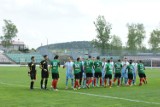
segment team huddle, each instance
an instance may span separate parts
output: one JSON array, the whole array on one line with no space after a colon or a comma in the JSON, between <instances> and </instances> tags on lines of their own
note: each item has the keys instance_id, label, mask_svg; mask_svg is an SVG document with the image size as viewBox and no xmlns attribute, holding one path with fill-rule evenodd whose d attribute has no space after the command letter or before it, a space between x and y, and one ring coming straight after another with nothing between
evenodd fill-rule
<instances>
[{"instance_id":1,"label":"team huddle","mask_svg":"<svg viewBox=\"0 0 160 107\"><path fill-rule=\"evenodd\" d=\"M103 57L102 61L98 55L96 58L89 56L88 58L84 60L84 58L78 57L76 61L73 62L71 58L69 57L65 63L64 62L63 68L66 68L66 89L68 89L68 82L70 78L71 80L71 85L74 90L80 89L81 88L100 87L107 87L107 85L110 89L113 85L117 85L117 87L121 86L122 85L131 86L136 84L136 77L137 73L138 73L140 80L139 86L141 86L144 82L144 84L148 84L147 83L145 72L145 68L141 60L137 63L132 60L127 61L127 58L124 58L123 61L119 60L118 61L114 63L112 59L113 58L111 58L107 60ZM59 56L57 55L53 58L55 59L50 62L50 66L48 68L48 56L44 54L44 60L40 62L41 74L41 81L40 83L41 89L47 89L48 78L49 76L49 72L51 72L52 76L52 85L51 87L56 91L58 90L57 85L59 77L59 73L60 61L58 60ZM33 55L31 58L32 61L28 64L29 70L28 74L30 75L31 81L30 85L30 89L34 89L34 82L36 79L36 68L35 59Z\"/></svg>"}]
</instances>

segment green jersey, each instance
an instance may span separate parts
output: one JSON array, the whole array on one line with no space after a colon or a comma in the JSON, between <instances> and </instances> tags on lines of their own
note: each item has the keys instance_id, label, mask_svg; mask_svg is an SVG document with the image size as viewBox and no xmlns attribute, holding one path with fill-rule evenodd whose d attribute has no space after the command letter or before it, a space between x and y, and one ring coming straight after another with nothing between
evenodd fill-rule
<instances>
[{"instance_id":1,"label":"green jersey","mask_svg":"<svg viewBox=\"0 0 160 107\"><path fill-rule=\"evenodd\" d=\"M113 67L112 64L108 63L106 65L106 74L112 74Z\"/></svg>"},{"instance_id":2,"label":"green jersey","mask_svg":"<svg viewBox=\"0 0 160 107\"><path fill-rule=\"evenodd\" d=\"M51 60L51 65L52 73L58 73L58 68L60 65L60 64L59 60L53 60L52 62Z\"/></svg>"},{"instance_id":3,"label":"green jersey","mask_svg":"<svg viewBox=\"0 0 160 107\"><path fill-rule=\"evenodd\" d=\"M82 63L80 62L76 62L73 64L74 74L77 74L81 72Z\"/></svg>"},{"instance_id":4,"label":"green jersey","mask_svg":"<svg viewBox=\"0 0 160 107\"><path fill-rule=\"evenodd\" d=\"M95 72L102 72L102 62L99 60L98 60L94 62Z\"/></svg>"},{"instance_id":5,"label":"green jersey","mask_svg":"<svg viewBox=\"0 0 160 107\"><path fill-rule=\"evenodd\" d=\"M131 64L129 64L126 69L128 70L128 74L133 74L134 70L134 66Z\"/></svg>"},{"instance_id":6,"label":"green jersey","mask_svg":"<svg viewBox=\"0 0 160 107\"><path fill-rule=\"evenodd\" d=\"M115 69L115 73L121 73L122 69L122 64L120 62L116 62L118 63L115 63L114 67Z\"/></svg>"},{"instance_id":7,"label":"green jersey","mask_svg":"<svg viewBox=\"0 0 160 107\"><path fill-rule=\"evenodd\" d=\"M93 61L91 60L86 60L84 63L84 68L86 73L92 73L93 63Z\"/></svg>"},{"instance_id":8,"label":"green jersey","mask_svg":"<svg viewBox=\"0 0 160 107\"><path fill-rule=\"evenodd\" d=\"M141 63L140 62L137 66L139 75L140 73L144 74L144 69L145 69L143 64Z\"/></svg>"}]
</instances>

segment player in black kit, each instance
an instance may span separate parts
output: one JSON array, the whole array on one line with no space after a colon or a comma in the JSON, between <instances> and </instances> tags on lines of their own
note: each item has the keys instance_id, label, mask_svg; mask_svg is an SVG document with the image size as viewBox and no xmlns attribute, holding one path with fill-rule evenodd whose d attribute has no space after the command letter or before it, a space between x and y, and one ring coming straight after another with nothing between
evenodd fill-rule
<instances>
[{"instance_id":1,"label":"player in black kit","mask_svg":"<svg viewBox=\"0 0 160 107\"><path fill-rule=\"evenodd\" d=\"M40 85L41 83L41 89L47 89L47 84L49 75L48 66L48 56L46 55L43 56L44 58L45 59L40 62L41 74L41 80ZM43 81L45 81L44 86L43 85Z\"/></svg>"},{"instance_id":2,"label":"player in black kit","mask_svg":"<svg viewBox=\"0 0 160 107\"><path fill-rule=\"evenodd\" d=\"M30 89L34 89L34 82L36 79L36 67L35 60L34 56L31 57L31 61L32 62L28 63L29 70L28 74L30 75L31 81L30 85Z\"/></svg>"}]
</instances>

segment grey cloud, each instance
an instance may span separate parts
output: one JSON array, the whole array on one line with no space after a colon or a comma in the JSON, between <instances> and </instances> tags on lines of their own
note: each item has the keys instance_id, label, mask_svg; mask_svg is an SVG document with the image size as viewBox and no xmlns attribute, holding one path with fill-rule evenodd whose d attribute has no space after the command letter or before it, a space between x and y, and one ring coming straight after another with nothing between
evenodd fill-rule
<instances>
[{"instance_id":1,"label":"grey cloud","mask_svg":"<svg viewBox=\"0 0 160 107\"><path fill-rule=\"evenodd\" d=\"M62 4L54 2L46 2L48 1L44 2L44 1L39 4L27 5L23 7L18 6L18 5L13 2L6 2L3 0L0 3L0 9L2 14L7 14L5 15L11 16L13 15L20 18L25 18L35 20L56 20L63 19L78 18L85 17L84 14L79 11L74 5L68 4Z\"/></svg>"}]
</instances>

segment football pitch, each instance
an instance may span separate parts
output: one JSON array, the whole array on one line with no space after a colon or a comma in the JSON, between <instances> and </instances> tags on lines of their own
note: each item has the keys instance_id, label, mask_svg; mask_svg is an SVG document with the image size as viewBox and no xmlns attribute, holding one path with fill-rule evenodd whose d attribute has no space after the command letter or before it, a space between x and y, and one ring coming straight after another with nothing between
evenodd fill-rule
<instances>
[{"instance_id":1,"label":"football pitch","mask_svg":"<svg viewBox=\"0 0 160 107\"><path fill-rule=\"evenodd\" d=\"M37 79L35 83L35 87L34 91L29 89L30 80L29 76L27 74L27 67L0 67L0 107L160 107L160 70L158 69L149 69L149 67L146 71L146 73L148 80L148 84L141 86L141 87L137 85L131 87L125 86L120 87L114 86L111 88L98 87L87 89L82 89L74 91L75 90L71 89L65 90L65 70L61 68L59 69L60 75L60 79L58 83L58 87L59 91L54 91L50 89L51 83L51 75L49 78L48 86L48 90L41 90L40 87L40 69L38 69ZM137 84L139 83L139 78L137 75Z\"/></svg>"}]
</instances>

